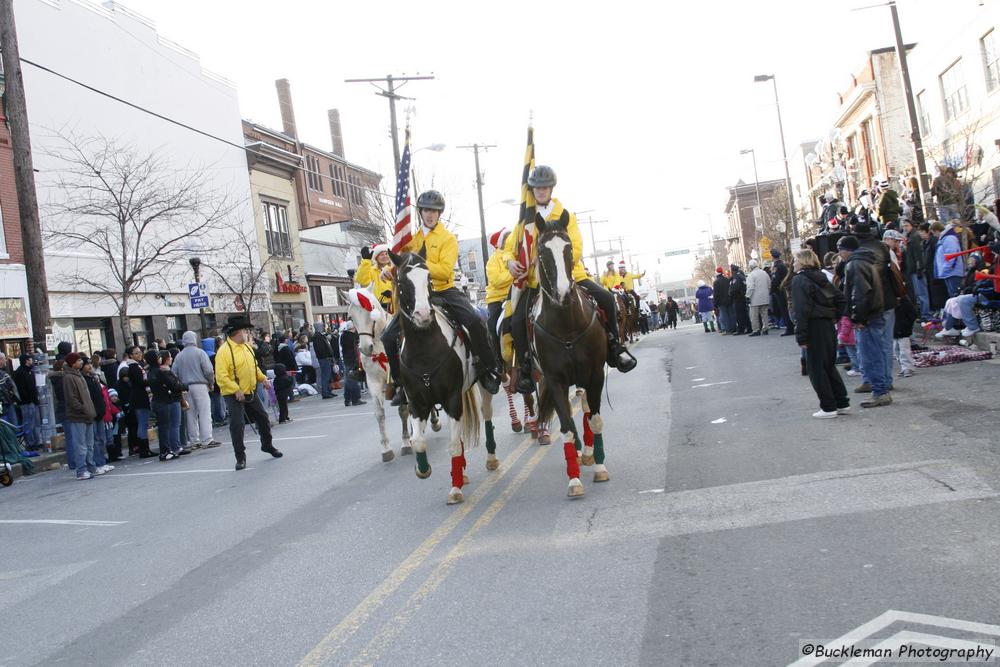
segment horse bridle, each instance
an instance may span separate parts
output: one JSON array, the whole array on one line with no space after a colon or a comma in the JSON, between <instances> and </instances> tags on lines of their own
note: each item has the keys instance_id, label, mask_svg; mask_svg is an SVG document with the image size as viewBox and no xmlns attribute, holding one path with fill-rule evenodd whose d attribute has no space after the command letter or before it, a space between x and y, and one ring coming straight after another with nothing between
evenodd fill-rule
<instances>
[{"instance_id":1,"label":"horse bridle","mask_svg":"<svg viewBox=\"0 0 1000 667\"><path fill-rule=\"evenodd\" d=\"M539 279L538 283L539 289L555 303L562 303L561 299L555 297L549 290L545 289L543 280ZM539 272L547 274L544 263L540 261L540 256L541 250L539 250L539 256L536 260L538 264ZM572 275L569 276L572 283Z\"/></svg>"}]
</instances>

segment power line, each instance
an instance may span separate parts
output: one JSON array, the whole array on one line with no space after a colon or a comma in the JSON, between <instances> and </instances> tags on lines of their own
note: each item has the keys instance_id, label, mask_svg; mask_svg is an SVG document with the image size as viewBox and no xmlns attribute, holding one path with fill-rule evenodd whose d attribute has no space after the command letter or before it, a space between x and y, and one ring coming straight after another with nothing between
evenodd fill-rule
<instances>
[{"instance_id":1,"label":"power line","mask_svg":"<svg viewBox=\"0 0 1000 667\"><path fill-rule=\"evenodd\" d=\"M256 150L249 146L236 143L139 105L85 83L40 64L22 57L20 61L88 90L169 123L242 151L247 151L266 158L264 153ZM394 195L343 179L336 178L318 171L311 171L302 166L292 166L292 168L335 183L341 183L349 188L354 187L386 197L394 199Z\"/></svg>"}]
</instances>

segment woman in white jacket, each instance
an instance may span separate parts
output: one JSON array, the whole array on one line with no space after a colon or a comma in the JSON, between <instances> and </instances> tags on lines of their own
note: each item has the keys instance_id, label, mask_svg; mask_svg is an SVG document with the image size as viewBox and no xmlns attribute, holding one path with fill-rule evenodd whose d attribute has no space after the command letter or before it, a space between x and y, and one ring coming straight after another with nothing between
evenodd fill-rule
<instances>
[{"instance_id":1,"label":"woman in white jacket","mask_svg":"<svg viewBox=\"0 0 1000 667\"><path fill-rule=\"evenodd\" d=\"M768 321L767 311L770 300L770 290L771 278L759 265L757 260L751 259L749 265L751 272L747 279L747 298L750 309L750 319L753 332L748 335L753 336L768 335L767 325Z\"/></svg>"}]
</instances>

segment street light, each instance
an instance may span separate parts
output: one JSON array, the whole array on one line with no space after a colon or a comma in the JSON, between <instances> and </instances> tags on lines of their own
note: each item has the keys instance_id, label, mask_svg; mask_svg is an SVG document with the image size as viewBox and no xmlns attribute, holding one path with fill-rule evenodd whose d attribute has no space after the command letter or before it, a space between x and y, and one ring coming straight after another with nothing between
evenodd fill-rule
<instances>
[{"instance_id":1,"label":"street light","mask_svg":"<svg viewBox=\"0 0 1000 667\"><path fill-rule=\"evenodd\" d=\"M758 229L757 216L761 217L760 229L762 229L764 224L764 219L759 187L759 181L755 153L755 149L741 149L740 155L751 154L753 162L754 175L757 209L755 212L754 229L754 233L755 247L754 252L751 257L757 259L753 256L758 254L760 245Z\"/></svg>"},{"instance_id":2,"label":"street light","mask_svg":"<svg viewBox=\"0 0 1000 667\"><path fill-rule=\"evenodd\" d=\"M713 261L717 267L719 264L715 246L714 231L712 220L711 213L703 209L695 207L683 207L683 211L694 211L703 213L707 218L709 227L708 229L710 240L710 246L713 258Z\"/></svg>"},{"instance_id":3,"label":"street light","mask_svg":"<svg viewBox=\"0 0 1000 667\"><path fill-rule=\"evenodd\" d=\"M779 127L779 131L786 177L786 186L788 198L788 208L789 218L787 228L790 230L795 223L794 203L784 135L780 109L780 104L776 84L775 75L756 75L753 82L761 82L772 81L776 105L776 110ZM790 248L790 238L786 233L786 243Z\"/></svg>"}]
</instances>

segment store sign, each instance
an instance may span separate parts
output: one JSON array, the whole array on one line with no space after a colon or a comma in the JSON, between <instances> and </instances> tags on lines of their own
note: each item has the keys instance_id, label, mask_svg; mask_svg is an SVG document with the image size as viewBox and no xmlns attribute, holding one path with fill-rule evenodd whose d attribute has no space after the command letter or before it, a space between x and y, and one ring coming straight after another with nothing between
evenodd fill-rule
<instances>
[{"instance_id":1,"label":"store sign","mask_svg":"<svg viewBox=\"0 0 1000 667\"><path fill-rule=\"evenodd\" d=\"M307 287L296 282L285 282L282 278L280 272L276 272L276 291L279 293L304 293L308 291Z\"/></svg>"},{"instance_id":2,"label":"store sign","mask_svg":"<svg viewBox=\"0 0 1000 667\"><path fill-rule=\"evenodd\" d=\"M5 339L28 338L30 335L28 317L24 298L0 298L0 338Z\"/></svg>"},{"instance_id":3,"label":"store sign","mask_svg":"<svg viewBox=\"0 0 1000 667\"><path fill-rule=\"evenodd\" d=\"M330 285L322 285L320 289L322 297L322 302L324 307L340 306L341 304L336 286Z\"/></svg>"}]
</instances>

